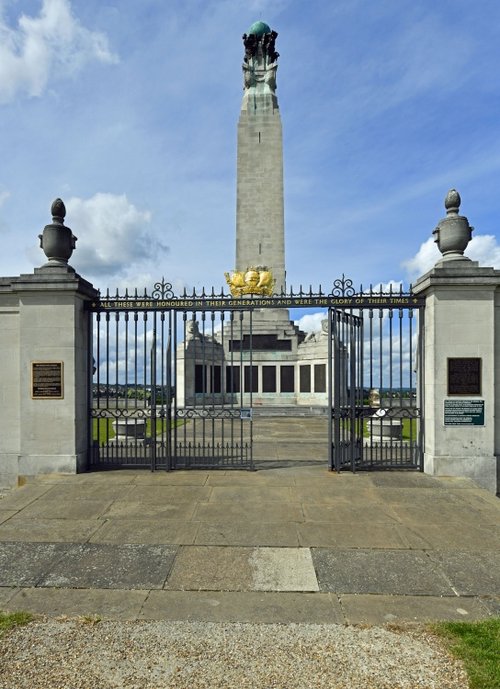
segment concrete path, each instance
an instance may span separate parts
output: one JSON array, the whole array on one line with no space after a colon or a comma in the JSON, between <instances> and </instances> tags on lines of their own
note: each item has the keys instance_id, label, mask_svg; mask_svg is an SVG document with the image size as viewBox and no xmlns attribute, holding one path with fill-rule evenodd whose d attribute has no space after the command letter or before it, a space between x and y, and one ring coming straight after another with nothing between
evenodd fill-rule
<instances>
[{"instance_id":1,"label":"concrete path","mask_svg":"<svg viewBox=\"0 0 500 689\"><path fill-rule=\"evenodd\" d=\"M259 622L362 623L379 624L399 620L453 619L472 620L500 614L500 500L466 479L438 479L417 473L331 473L316 463L299 462L286 467L262 469L258 471L181 471L175 472L123 471L42 477L0 499L0 610L29 610L52 615L98 615L111 618Z\"/></svg>"}]
</instances>

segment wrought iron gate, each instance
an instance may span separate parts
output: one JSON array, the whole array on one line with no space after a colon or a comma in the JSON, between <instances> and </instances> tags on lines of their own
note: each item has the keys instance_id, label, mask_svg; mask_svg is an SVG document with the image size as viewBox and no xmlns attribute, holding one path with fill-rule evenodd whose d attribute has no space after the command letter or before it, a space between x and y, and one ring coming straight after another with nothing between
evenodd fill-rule
<instances>
[{"instance_id":1,"label":"wrought iron gate","mask_svg":"<svg viewBox=\"0 0 500 689\"><path fill-rule=\"evenodd\" d=\"M330 369L329 404L331 411L329 419L330 470L403 469L423 470L423 445L424 421L422 413L423 394L422 345L423 341L422 312L423 304L410 294L390 291L384 295L381 290L355 293L351 281L338 281L338 289L344 300L342 307L329 308Z\"/></svg>"},{"instance_id":2,"label":"wrought iron gate","mask_svg":"<svg viewBox=\"0 0 500 689\"><path fill-rule=\"evenodd\" d=\"M151 293L105 296L88 305L93 324L94 377L90 396L90 464L92 468L135 467L170 470L178 468L254 468L253 445L253 423L254 393L259 396L259 415L265 415L265 396L273 386L276 393L297 394L289 415L305 410L309 399L316 399L314 412L328 417L329 466L331 470L388 469L422 469L424 421L422 417L422 299L398 289L354 290L351 281L341 277L327 295L320 290L269 297L233 297L223 294L174 296L170 283L157 283ZM257 309L279 309L308 308L326 312L323 334L310 340L298 331L296 345L252 332ZM262 349L274 349L270 357L278 362L279 371L263 358ZM318 360L317 353L326 341L324 359ZM308 352L302 361L300 351Z\"/></svg>"},{"instance_id":3,"label":"wrought iron gate","mask_svg":"<svg viewBox=\"0 0 500 689\"><path fill-rule=\"evenodd\" d=\"M251 338L243 338L244 329L251 331L252 314L241 309L200 311L169 309L163 283L163 298L155 300L154 308L150 298L108 298L94 305L94 357L95 381L92 386L91 422L92 446L90 460L91 468L145 468L170 470L178 468L253 468L252 441L252 386L248 384L248 370L252 363Z\"/></svg>"}]
</instances>

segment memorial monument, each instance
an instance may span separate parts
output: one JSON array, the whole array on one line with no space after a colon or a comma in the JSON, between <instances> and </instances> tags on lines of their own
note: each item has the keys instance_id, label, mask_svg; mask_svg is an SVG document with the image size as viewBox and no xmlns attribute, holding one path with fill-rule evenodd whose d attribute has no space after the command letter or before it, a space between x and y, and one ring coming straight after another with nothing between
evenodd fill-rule
<instances>
[{"instance_id":1,"label":"memorial monument","mask_svg":"<svg viewBox=\"0 0 500 689\"><path fill-rule=\"evenodd\" d=\"M282 125L276 91L279 54L276 50L277 32L259 20L243 36L243 97L238 125L237 148L236 217L236 245L234 269L225 274L232 295L243 300L251 295L286 295ZM178 349L179 373L179 402L188 406L198 394L211 394L213 403L226 404L228 394L237 392L243 395L242 404L248 404L251 393L253 405L300 405L323 406L327 404L327 376L328 336L326 322L320 332L307 335L292 322L287 308L255 309L251 317L246 313L237 333L234 326L225 325L222 333L212 335L210 339L221 346L211 348L218 353L213 365L220 367L222 380L215 387L202 372L196 380L195 370L203 365L201 353L207 349L196 345L189 331L185 334L189 345L180 345ZM242 378L235 391L233 383L238 375ZM236 351L243 361L233 364Z\"/></svg>"}]
</instances>

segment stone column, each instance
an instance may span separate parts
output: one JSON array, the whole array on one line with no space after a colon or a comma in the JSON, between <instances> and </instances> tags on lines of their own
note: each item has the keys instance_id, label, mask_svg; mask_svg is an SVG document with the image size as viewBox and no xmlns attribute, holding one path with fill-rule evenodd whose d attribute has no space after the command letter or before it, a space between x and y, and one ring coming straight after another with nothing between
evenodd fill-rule
<instances>
[{"instance_id":1,"label":"stone column","mask_svg":"<svg viewBox=\"0 0 500 689\"><path fill-rule=\"evenodd\" d=\"M2 386L0 424L0 484L15 484L20 477L53 472L76 472L86 469L90 427L89 414L89 386L92 374L92 356L90 347L89 314L85 309L85 302L96 298L98 294L91 284L79 276L67 263L72 250L63 250L71 231L63 226L64 214L53 218L53 223L45 228L42 243L49 260L32 274L0 279L0 344L2 351L0 362L0 378L7 384ZM33 374L42 375L49 370L49 378L45 381L33 380ZM55 379L51 381L50 367L55 369ZM72 245L77 238L70 236ZM57 380L60 370L61 380Z\"/></svg>"},{"instance_id":2,"label":"stone column","mask_svg":"<svg viewBox=\"0 0 500 689\"><path fill-rule=\"evenodd\" d=\"M425 442L424 455L424 471L429 474L469 477L488 490L497 492L497 458L500 451L500 423L496 421L500 407L500 270L480 266L463 255L473 229L465 217L458 215L460 200L458 193L452 189L446 199L447 217L440 221L434 233L443 258L414 284L414 293L426 296L423 357ZM480 415L484 404L484 420Z\"/></svg>"},{"instance_id":3,"label":"stone column","mask_svg":"<svg viewBox=\"0 0 500 689\"><path fill-rule=\"evenodd\" d=\"M283 199L283 153L281 121L276 93L276 77L278 54L275 50L276 32L263 22L256 22L243 37L245 48L243 67L244 81L244 93L238 127L237 172L236 267L237 271L246 271L250 267L264 266L271 271L276 280L275 291L279 294L285 290L284 204Z\"/></svg>"}]
</instances>

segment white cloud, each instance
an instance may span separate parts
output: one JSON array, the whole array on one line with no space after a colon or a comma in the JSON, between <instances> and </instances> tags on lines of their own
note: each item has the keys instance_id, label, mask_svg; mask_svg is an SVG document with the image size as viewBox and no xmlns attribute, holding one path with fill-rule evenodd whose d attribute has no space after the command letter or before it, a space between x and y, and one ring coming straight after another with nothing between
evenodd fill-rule
<instances>
[{"instance_id":1,"label":"white cloud","mask_svg":"<svg viewBox=\"0 0 500 689\"><path fill-rule=\"evenodd\" d=\"M391 293L396 294L405 289L402 281L390 280L387 282L380 282L372 285L370 289L366 289L362 292L365 294L369 294L371 292L377 293L378 292L387 293Z\"/></svg>"},{"instance_id":2,"label":"white cloud","mask_svg":"<svg viewBox=\"0 0 500 689\"><path fill-rule=\"evenodd\" d=\"M402 262L402 266L407 272L410 280L412 281L416 279L432 268L441 256L432 236L423 243L421 245L417 253L411 258Z\"/></svg>"},{"instance_id":3,"label":"white cloud","mask_svg":"<svg viewBox=\"0 0 500 689\"><path fill-rule=\"evenodd\" d=\"M115 195L107 193L98 193L89 199L72 198L67 201L67 223L78 238L75 252L70 262L83 276L94 276L126 274L147 262L159 258L168 248L151 234L151 212L137 209L124 195Z\"/></svg>"},{"instance_id":4,"label":"white cloud","mask_svg":"<svg viewBox=\"0 0 500 689\"><path fill-rule=\"evenodd\" d=\"M491 235L477 235L479 236L473 237L466 251L467 256L476 261L479 261L480 265L497 268L500 268L500 247L495 236Z\"/></svg>"},{"instance_id":5,"label":"white cloud","mask_svg":"<svg viewBox=\"0 0 500 689\"><path fill-rule=\"evenodd\" d=\"M296 325L304 332L309 333L318 332L322 329L321 325L321 321L327 317L326 312L316 312L318 313L307 314L303 316L299 319L294 321L295 325Z\"/></svg>"},{"instance_id":6,"label":"white cloud","mask_svg":"<svg viewBox=\"0 0 500 689\"><path fill-rule=\"evenodd\" d=\"M500 247L495 236L491 235L478 235L473 237L465 251L465 255L473 261L478 261L480 265L489 267L500 268ZM425 273L432 268L441 257L441 255L432 237L422 243L416 255L402 263L403 267L408 273L410 280L414 280Z\"/></svg>"},{"instance_id":7,"label":"white cloud","mask_svg":"<svg viewBox=\"0 0 500 689\"><path fill-rule=\"evenodd\" d=\"M0 15L0 103L7 103L14 99L18 92L23 92L30 96L41 96L51 78L73 74L89 61L94 60L111 63L117 61L117 57L110 51L105 34L91 31L82 26L73 15L69 0L44 0L38 16L32 17L21 15L16 29L10 28Z\"/></svg>"}]
</instances>

